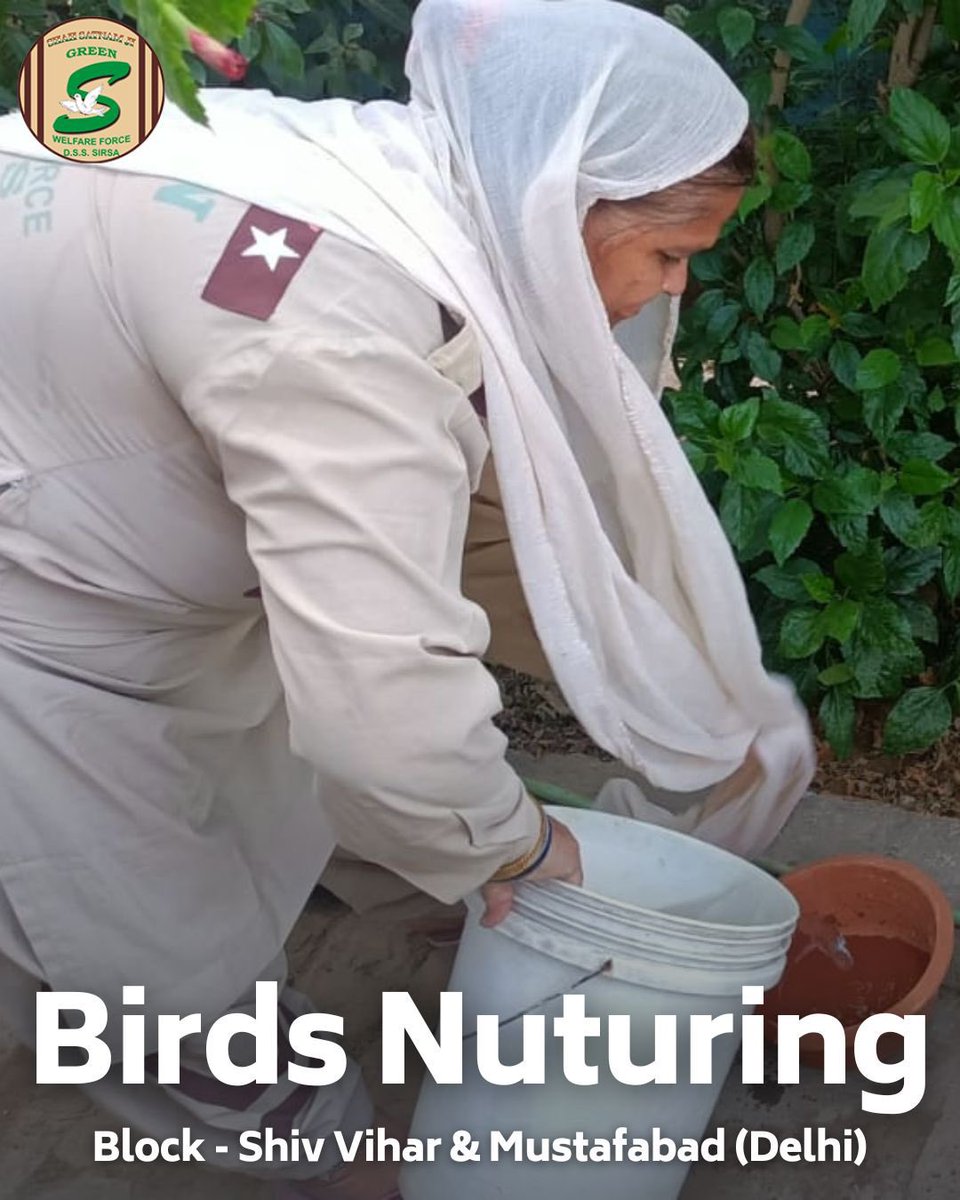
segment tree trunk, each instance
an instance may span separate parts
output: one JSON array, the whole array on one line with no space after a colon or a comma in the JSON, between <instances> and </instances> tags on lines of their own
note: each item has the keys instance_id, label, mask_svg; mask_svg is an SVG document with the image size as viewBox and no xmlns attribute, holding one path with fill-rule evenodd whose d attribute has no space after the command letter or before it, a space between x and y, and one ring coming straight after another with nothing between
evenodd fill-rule
<instances>
[{"instance_id":1,"label":"tree trunk","mask_svg":"<svg viewBox=\"0 0 960 1200\"><path fill-rule=\"evenodd\" d=\"M770 108L783 110L791 62L791 56L783 50L778 50L775 55L772 76ZM765 243L771 250L776 246L784 226L784 215L767 207L764 216ZM785 27L803 25L810 11L812 0L792 0L784 23ZM766 165L771 186L775 186L779 179L779 174L771 156ZM772 126L769 116L765 122L765 132L770 133Z\"/></svg>"}]
</instances>

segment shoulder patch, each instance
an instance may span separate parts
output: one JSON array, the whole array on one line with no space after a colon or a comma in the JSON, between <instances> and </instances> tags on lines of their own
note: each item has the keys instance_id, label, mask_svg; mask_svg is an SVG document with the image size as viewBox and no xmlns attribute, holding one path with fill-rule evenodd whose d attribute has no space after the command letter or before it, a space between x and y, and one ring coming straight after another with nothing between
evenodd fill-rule
<instances>
[{"instance_id":1,"label":"shoulder patch","mask_svg":"<svg viewBox=\"0 0 960 1200\"><path fill-rule=\"evenodd\" d=\"M302 263L322 232L321 228L251 205L242 216L215 267L206 282L202 295L203 300L223 309L264 321L271 316Z\"/></svg>"}]
</instances>

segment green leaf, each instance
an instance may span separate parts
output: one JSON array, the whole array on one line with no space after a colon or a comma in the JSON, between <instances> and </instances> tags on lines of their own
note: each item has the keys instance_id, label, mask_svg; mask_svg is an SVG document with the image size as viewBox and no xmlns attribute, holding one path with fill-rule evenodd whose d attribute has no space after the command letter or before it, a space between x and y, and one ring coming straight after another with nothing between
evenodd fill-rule
<instances>
[{"instance_id":1,"label":"green leaf","mask_svg":"<svg viewBox=\"0 0 960 1200\"><path fill-rule=\"evenodd\" d=\"M943 389L938 385L929 392L926 406L929 414L934 415L943 411L946 407L946 401L943 393ZM921 457L925 456L925 452L923 450L916 456Z\"/></svg>"},{"instance_id":2,"label":"green leaf","mask_svg":"<svg viewBox=\"0 0 960 1200\"><path fill-rule=\"evenodd\" d=\"M779 467L777 462L753 448L737 460L734 467L733 478L747 488L778 494L782 494L783 485Z\"/></svg>"},{"instance_id":3,"label":"green leaf","mask_svg":"<svg viewBox=\"0 0 960 1200\"><path fill-rule=\"evenodd\" d=\"M818 682L827 687L836 687L851 681L854 677L854 670L848 662L841 662L827 668L818 674Z\"/></svg>"},{"instance_id":4,"label":"green leaf","mask_svg":"<svg viewBox=\"0 0 960 1200\"><path fill-rule=\"evenodd\" d=\"M879 509L880 518L894 536L905 542L918 528L920 517L915 502L911 497L900 491L892 491L883 497Z\"/></svg>"},{"instance_id":5,"label":"green leaf","mask_svg":"<svg viewBox=\"0 0 960 1200\"><path fill-rule=\"evenodd\" d=\"M775 261L777 274L783 274L793 269L804 260L812 248L815 240L815 230L812 222L805 220L791 222L783 231L776 247Z\"/></svg>"},{"instance_id":6,"label":"green leaf","mask_svg":"<svg viewBox=\"0 0 960 1200\"><path fill-rule=\"evenodd\" d=\"M265 43L262 60L264 69L269 72L274 72L283 78L296 79L302 78L304 71L304 56L299 44L286 30L273 22L265 21L263 25Z\"/></svg>"},{"instance_id":7,"label":"green leaf","mask_svg":"<svg viewBox=\"0 0 960 1200\"><path fill-rule=\"evenodd\" d=\"M159 58L163 73L166 97L180 108L195 121L207 125L208 120L199 99L197 85L183 56L184 38L181 14L165 5L143 5L143 11L137 14L138 30L142 37L149 42Z\"/></svg>"},{"instance_id":8,"label":"green leaf","mask_svg":"<svg viewBox=\"0 0 960 1200\"><path fill-rule=\"evenodd\" d=\"M784 316L777 316L771 328L771 341L778 349L787 351L803 349L804 345L800 325L792 319Z\"/></svg>"},{"instance_id":9,"label":"green leaf","mask_svg":"<svg viewBox=\"0 0 960 1200\"><path fill-rule=\"evenodd\" d=\"M770 182L763 181L750 187L746 190L738 208L738 216L741 221L745 221L749 216L767 203L772 193Z\"/></svg>"},{"instance_id":10,"label":"green leaf","mask_svg":"<svg viewBox=\"0 0 960 1200\"><path fill-rule=\"evenodd\" d=\"M717 404L698 391L680 391L672 394L668 399L673 417L673 424L679 433L689 435L708 435L719 429L720 410Z\"/></svg>"},{"instance_id":11,"label":"green leaf","mask_svg":"<svg viewBox=\"0 0 960 1200\"><path fill-rule=\"evenodd\" d=\"M869 518L863 514L852 516L831 516L827 518L828 527L835 537L844 548L856 553L862 553L868 544Z\"/></svg>"},{"instance_id":12,"label":"green leaf","mask_svg":"<svg viewBox=\"0 0 960 1200\"><path fill-rule=\"evenodd\" d=\"M781 507L771 522L769 534L770 545L777 563L780 567L789 559L805 537L813 520L813 510L804 499L791 499Z\"/></svg>"},{"instance_id":13,"label":"green leaf","mask_svg":"<svg viewBox=\"0 0 960 1200\"><path fill-rule=\"evenodd\" d=\"M943 505L943 501L938 499L926 502L925 508L930 505L937 505L943 509L942 532L941 540L946 539L960 539L960 508L955 507L947 508ZM960 652L960 644L958 644L958 652Z\"/></svg>"},{"instance_id":14,"label":"green leaf","mask_svg":"<svg viewBox=\"0 0 960 1200\"><path fill-rule=\"evenodd\" d=\"M815 607L794 609L786 615L782 625L779 646L780 652L785 658L792 659L806 658L815 653L823 643L826 636L821 611Z\"/></svg>"},{"instance_id":15,"label":"green leaf","mask_svg":"<svg viewBox=\"0 0 960 1200\"><path fill-rule=\"evenodd\" d=\"M910 596L901 596L896 599L899 606L906 616L914 638L936 645L940 639L940 631L936 616L932 609L920 599Z\"/></svg>"},{"instance_id":16,"label":"green leaf","mask_svg":"<svg viewBox=\"0 0 960 1200\"><path fill-rule=\"evenodd\" d=\"M756 330L748 330L743 339L743 348L750 366L756 377L764 383L769 384L774 383L780 375L782 367L782 361L781 357L768 342L764 336Z\"/></svg>"},{"instance_id":17,"label":"green leaf","mask_svg":"<svg viewBox=\"0 0 960 1200\"><path fill-rule=\"evenodd\" d=\"M337 52L340 47L339 39L334 28L328 27L322 34L310 42L304 49L304 54L331 54Z\"/></svg>"},{"instance_id":18,"label":"green leaf","mask_svg":"<svg viewBox=\"0 0 960 1200\"><path fill-rule=\"evenodd\" d=\"M835 596L835 583L831 577L820 572L802 576L802 583L810 598L821 604L826 604Z\"/></svg>"},{"instance_id":19,"label":"green leaf","mask_svg":"<svg viewBox=\"0 0 960 1200\"><path fill-rule=\"evenodd\" d=\"M944 194L943 183L939 176L921 170L914 178L910 195L910 205L911 227L914 233L920 232L928 227L940 211L943 204Z\"/></svg>"},{"instance_id":20,"label":"green leaf","mask_svg":"<svg viewBox=\"0 0 960 1200\"><path fill-rule=\"evenodd\" d=\"M885 336L886 328L881 321L869 314L857 312L849 312L843 315L840 322L842 330L856 338L872 338Z\"/></svg>"},{"instance_id":21,"label":"green leaf","mask_svg":"<svg viewBox=\"0 0 960 1200\"><path fill-rule=\"evenodd\" d=\"M886 229L874 231L869 238L864 256L862 279L872 306L877 309L897 295L905 286L910 276L925 260L929 252L929 233L914 234L903 224L897 224Z\"/></svg>"},{"instance_id":22,"label":"green leaf","mask_svg":"<svg viewBox=\"0 0 960 1200\"><path fill-rule=\"evenodd\" d=\"M806 317L800 324L800 334L804 347L811 355L818 357L825 351L832 339L832 330L828 318L819 314Z\"/></svg>"},{"instance_id":23,"label":"green leaf","mask_svg":"<svg viewBox=\"0 0 960 1200\"><path fill-rule=\"evenodd\" d=\"M707 324L707 335L715 343L719 344L725 342L731 335L739 322L742 311L741 305L734 302L729 302L720 306L713 314Z\"/></svg>"},{"instance_id":24,"label":"green leaf","mask_svg":"<svg viewBox=\"0 0 960 1200\"><path fill-rule=\"evenodd\" d=\"M724 530L736 550L743 553L756 538L763 511L763 494L755 489L749 488L732 479L727 479L721 494L719 513Z\"/></svg>"},{"instance_id":25,"label":"green leaf","mask_svg":"<svg viewBox=\"0 0 960 1200\"><path fill-rule=\"evenodd\" d=\"M255 0L177 0L175 7L179 8L195 25L220 41L229 42L239 38L245 31L250 21L255 5ZM143 14L138 12L138 18ZM147 4L139 7L146 8Z\"/></svg>"},{"instance_id":26,"label":"green leaf","mask_svg":"<svg viewBox=\"0 0 960 1200\"><path fill-rule=\"evenodd\" d=\"M856 382L857 390L864 391L879 389L893 383L900 377L902 370L902 363L898 355L889 349L875 349L870 351L862 361L857 371Z\"/></svg>"},{"instance_id":27,"label":"green leaf","mask_svg":"<svg viewBox=\"0 0 960 1200\"><path fill-rule=\"evenodd\" d=\"M769 69L764 64L756 67L745 74L741 79L740 88L748 102L752 119L758 122L765 113L772 93L772 82Z\"/></svg>"},{"instance_id":28,"label":"green leaf","mask_svg":"<svg viewBox=\"0 0 960 1200\"><path fill-rule=\"evenodd\" d=\"M914 89L895 88L890 95L890 118L897 133L900 144L906 154L915 162L936 165L944 160L950 148L951 134L949 123L932 103Z\"/></svg>"},{"instance_id":29,"label":"green leaf","mask_svg":"<svg viewBox=\"0 0 960 1200\"><path fill-rule=\"evenodd\" d=\"M903 387L894 386L864 394L863 413L866 425L882 445L896 430L908 403L908 397Z\"/></svg>"},{"instance_id":30,"label":"green leaf","mask_svg":"<svg viewBox=\"0 0 960 1200\"><path fill-rule=\"evenodd\" d=\"M917 528L903 541L912 548L927 548L939 544L948 528L948 522L951 510L947 510L940 499L928 501L919 508Z\"/></svg>"},{"instance_id":31,"label":"green leaf","mask_svg":"<svg viewBox=\"0 0 960 1200\"><path fill-rule=\"evenodd\" d=\"M812 162L808 149L798 137L784 129L776 129L772 139L772 156L775 164L782 175L788 179L804 182L809 181L812 171Z\"/></svg>"},{"instance_id":32,"label":"green leaf","mask_svg":"<svg viewBox=\"0 0 960 1200\"><path fill-rule=\"evenodd\" d=\"M883 591L886 580L886 569L880 539L873 539L862 553L857 554L846 552L839 555L834 564L834 571L839 582L856 597L864 597L870 594Z\"/></svg>"},{"instance_id":33,"label":"green leaf","mask_svg":"<svg viewBox=\"0 0 960 1200\"><path fill-rule=\"evenodd\" d=\"M804 26L790 25L776 29L773 39L777 47L790 56L793 62L823 69L830 65L830 57L812 34Z\"/></svg>"},{"instance_id":34,"label":"green leaf","mask_svg":"<svg viewBox=\"0 0 960 1200\"><path fill-rule=\"evenodd\" d=\"M912 645L912 635L908 620L893 600L881 597L871 597L864 601L862 610L859 631L865 643L881 650L896 651L906 645Z\"/></svg>"},{"instance_id":35,"label":"green leaf","mask_svg":"<svg viewBox=\"0 0 960 1200\"><path fill-rule=\"evenodd\" d=\"M756 572L754 578L770 591L777 598L795 603L806 604L810 596L803 582L804 576L820 574L815 563L803 558L793 559L781 566L768 565Z\"/></svg>"},{"instance_id":36,"label":"green leaf","mask_svg":"<svg viewBox=\"0 0 960 1200\"><path fill-rule=\"evenodd\" d=\"M951 601L955 600L960 592L960 540L950 539L943 548L943 562L942 567L946 594Z\"/></svg>"},{"instance_id":37,"label":"green leaf","mask_svg":"<svg viewBox=\"0 0 960 1200\"><path fill-rule=\"evenodd\" d=\"M936 495L942 492L956 481L954 476L933 463L920 459L911 459L901 467L899 481L901 489L910 495Z\"/></svg>"},{"instance_id":38,"label":"green leaf","mask_svg":"<svg viewBox=\"0 0 960 1200\"><path fill-rule=\"evenodd\" d=\"M855 695L861 699L895 697L903 690L904 678L917 675L924 667L924 655L913 640L900 642L893 648L886 649L871 645L864 640L859 628L852 637L850 645L846 649L846 658L855 668Z\"/></svg>"},{"instance_id":39,"label":"green leaf","mask_svg":"<svg viewBox=\"0 0 960 1200\"><path fill-rule=\"evenodd\" d=\"M858 602L847 598L837 598L830 603L823 613L823 626L827 635L841 644L847 643L856 628L860 618L861 606Z\"/></svg>"},{"instance_id":40,"label":"green leaf","mask_svg":"<svg viewBox=\"0 0 960 1200\"><path fill-rule=\"evenodd\" d=\"M847 30L847 44L851 50L859 47L874 29L886 5L886 0L852 0L846 24Z\"/></svg>"},{"instance_id":41,"label":"green leaf","mask_svg":"<svg viewBox=\"0 0 960 1200\"><path fill-rule=\"evenodd\" d=\"M770 206L778 212L788 214L805 204L813 196L813 189L811 184L797 181L784 179L779 181L774 188L770 200Z\"/></svg>"},{"instance_id":42,"label":"green leaf","mask_svg":"<svg viewBox=\"0 0 960 1200\"><path fill-rule=\"evenodd\" d=\"M880 474L868 468L855 466L844 476L835 476L822 480L814 486L813 497L814 507L828 515L843 517L867 516L875 510L880 502L882 489Z\"/></svg>"},{"instance_id":43,"label":"green leaf","mask_svg":"<svg viewBox=\"0 0 960 1200\"><path fill-rule=\"evenodd\" d=\"M906 595L914 592L932 579L940 568L942 555L939 547L931 547L923 550L895 547L890 547L884 554L887 578L887 592L896 595Z\"/></svg>"},{"instance_id":44,"label":"green leaf","mask_svg":"<svg viewBox=\"0 0 960 1200\"><path fill-rule=\"evenodd\" d=\"M931 432L915 432L903 431L894 434L887 440L885 448L888 455L895 461L901 464L911 459L923 459L936 463L956 449L956 443Z\"/></svg>"},{"instance_id":45,"label":"green leaf","mask_svg":"<svg viewBox=\"0 0 960 1200\"><path fill-rule=\"evenodd\" d=\"M701 326L705 327L710 318L723 304L727 302L725 293L722 288L709 288L702 292L698 298L688 311L689 318L697 327Z\"/></svg>"},{"instance_id":46,"label":"green leaf","mask_svg":"<svg viewBox=\"0 0 960 1200\"><path fill-rule=\"evenodd\" d=\"M756 428L756 435L769 446L782 449L785 467L796 476L818 479L829 465L829 433L815 412L774 396L767 396L761 403L761 409Z\"/></svg>"},{"instance_id":47,"label":"green leaf","mask_svg":"<svg viewBox=\"0 0 960 1200\"><path fill-rule=\"evenodd\" d=\"M953 305L960 304L960 272L953 275L949 281L945 301L946 305Z\"/></svg>"},{"instance_id":48,"label":"green leaf","mask_svg":"<svg viewBox=\"0 0 960 1200\"><path fill-rule=\"evenodd\" d=\"M857 373L862 360L860 353L851 343L841 340L834 342L830 349L828 359L830 367L838 381L845 387L851 390L857 390Z\"/></svg>"},{"instance_id":49,"label":"green leaf","mask_svg":"<svg viewBox=\"0 0 960 1200\"><path fill-rule=\"evenodd\" d=\"M925 749L932 745L948 731L952 722L952 712L949 700L944 690L931 687L912 688L895 704L887 719L884 730L884 749L888 754L900 755Z\"/></svg>"},{"instance_id":50,"label":"green leaf","mask_svg":"<svg viewBox=\"0 0 960 1200\"><path fill-rule=\"evenodd\" d=\"M856 710L853 698L848 690L833 686L823 698L819 710L819 717L824 735L840 760L844 760L852 754L854 743ZM837 664L841 668L846 668L846 664Z\"/></svg>"},{"instance_id":51,"label":"green leaf","mask_svg":"<svg viewBox=\"0 0 960 1200\"><path fill-rule=\"evenodd\" d=\"M742 8L723 8L718 15L717 22L723 42L728 54L735 58L750 41L755 31L756 23L752 13Z\"/></svg>"},{"instance_id":52,"label":"green leaf","mask_svg":"<svg viewBox=\"0 0 960 1200\"><path fill-rule=\"evenodd\" d=\"M918 364L923 367L932 367L954 365L957 361L957 355L952 344L942 337L930 336L923 341L916 351L916 359Z\"/></svg>"},{"instance_id":53,"label":"green leaf","mask_svg":"<svg viewBox=\"0 0 960 1200\"><path fill-rule=\"evenodd\" d=\"M868 219L879 222L882 229L909 215L909 200L911 188L911 179L901 174L887 176L855 193L848 203L848 214L855 219Z\"/></svg>"},{"instance_id":54,"label":"green leaf","mask_svg":"<svg viewBox=\"0 0 960 1200\"><path fill-rule=\"evenodd\" d=\"M757 317L762 318L774 299L775 279L773 268L768 259L759 256L750 263L744 275L744 293L748 304Z\"/></svg>"},{"instance_id":55,"label":"green leaf","mask_svg":"<svg viewBox=\"0 0 960 1200\"><path fill-rule=\"evenodd\" d=\"M753 431L759 414L760 404L759 398L752 397L744 401L736 403L721 411L719 419L719 426L721 434L730 441L737 442L747 439Z\"/></svg>"},{"instance_id":56,"label":"green leaf","mask_svg":"<svg viewBox=\"0 0 960 1200\"><path fill-rule=\"evenodd\" d=\"M263 43L262 23L249 25L237 43L237 49L250 62L256 59L261 52Z\"/></svg>"},{"instance_id":57,"label":"green leaf","mask_svg":"<svg viewBox=\"0 0 960 1200\"><path fill-rule=\"evenodd\" d=\"M934 232L939 241L955 256L960 256L960 189L954 187L944 198L940 208L935 215L932 222Z\"/></svg>"}]
</instances>

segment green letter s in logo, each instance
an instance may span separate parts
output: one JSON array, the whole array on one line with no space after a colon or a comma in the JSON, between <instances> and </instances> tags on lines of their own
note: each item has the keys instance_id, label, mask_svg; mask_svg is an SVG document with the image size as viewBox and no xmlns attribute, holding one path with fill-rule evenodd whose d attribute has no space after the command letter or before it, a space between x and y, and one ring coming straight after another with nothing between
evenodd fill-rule
<instances>
[{"instance_id":1,"label":"green letter s in logo","mask_svg":"<svg viewBox=\"0 0 960 1200\"><path fill-rule=\"evenodd\" d=\"M121 110L119 104L109 97L101 95L97 99L98 104L107 108L107 112L87 117L74 118L62 113L53 123L53 128L56 132L80 134L101 131L111 126L119 119ZM118 62L108 66L103 64L90 64L72 73L67 83L67 91L72 98L83 85L96 79L105 78L110 85L115 84L128 76L131 71L130 63Z\"/></svg>"}]
</instances>

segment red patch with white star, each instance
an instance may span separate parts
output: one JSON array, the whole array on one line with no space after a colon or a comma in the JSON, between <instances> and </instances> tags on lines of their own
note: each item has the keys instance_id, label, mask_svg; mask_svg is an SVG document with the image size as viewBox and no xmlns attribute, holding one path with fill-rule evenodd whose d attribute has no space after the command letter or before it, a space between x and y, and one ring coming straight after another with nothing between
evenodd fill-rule
<instances>
[{"instance_id":1,"label":"red patch with white star","mask_svg":"<svg viewBox=\"0 0 960 1200\"><path fill-rule=\"evenodd\" d=\"M204 288L201 299L224 309L260 320L266 320L272 315L290 283L322 232L321 228L251 205L240 220Z\"/></svg>"}]
</instances>

